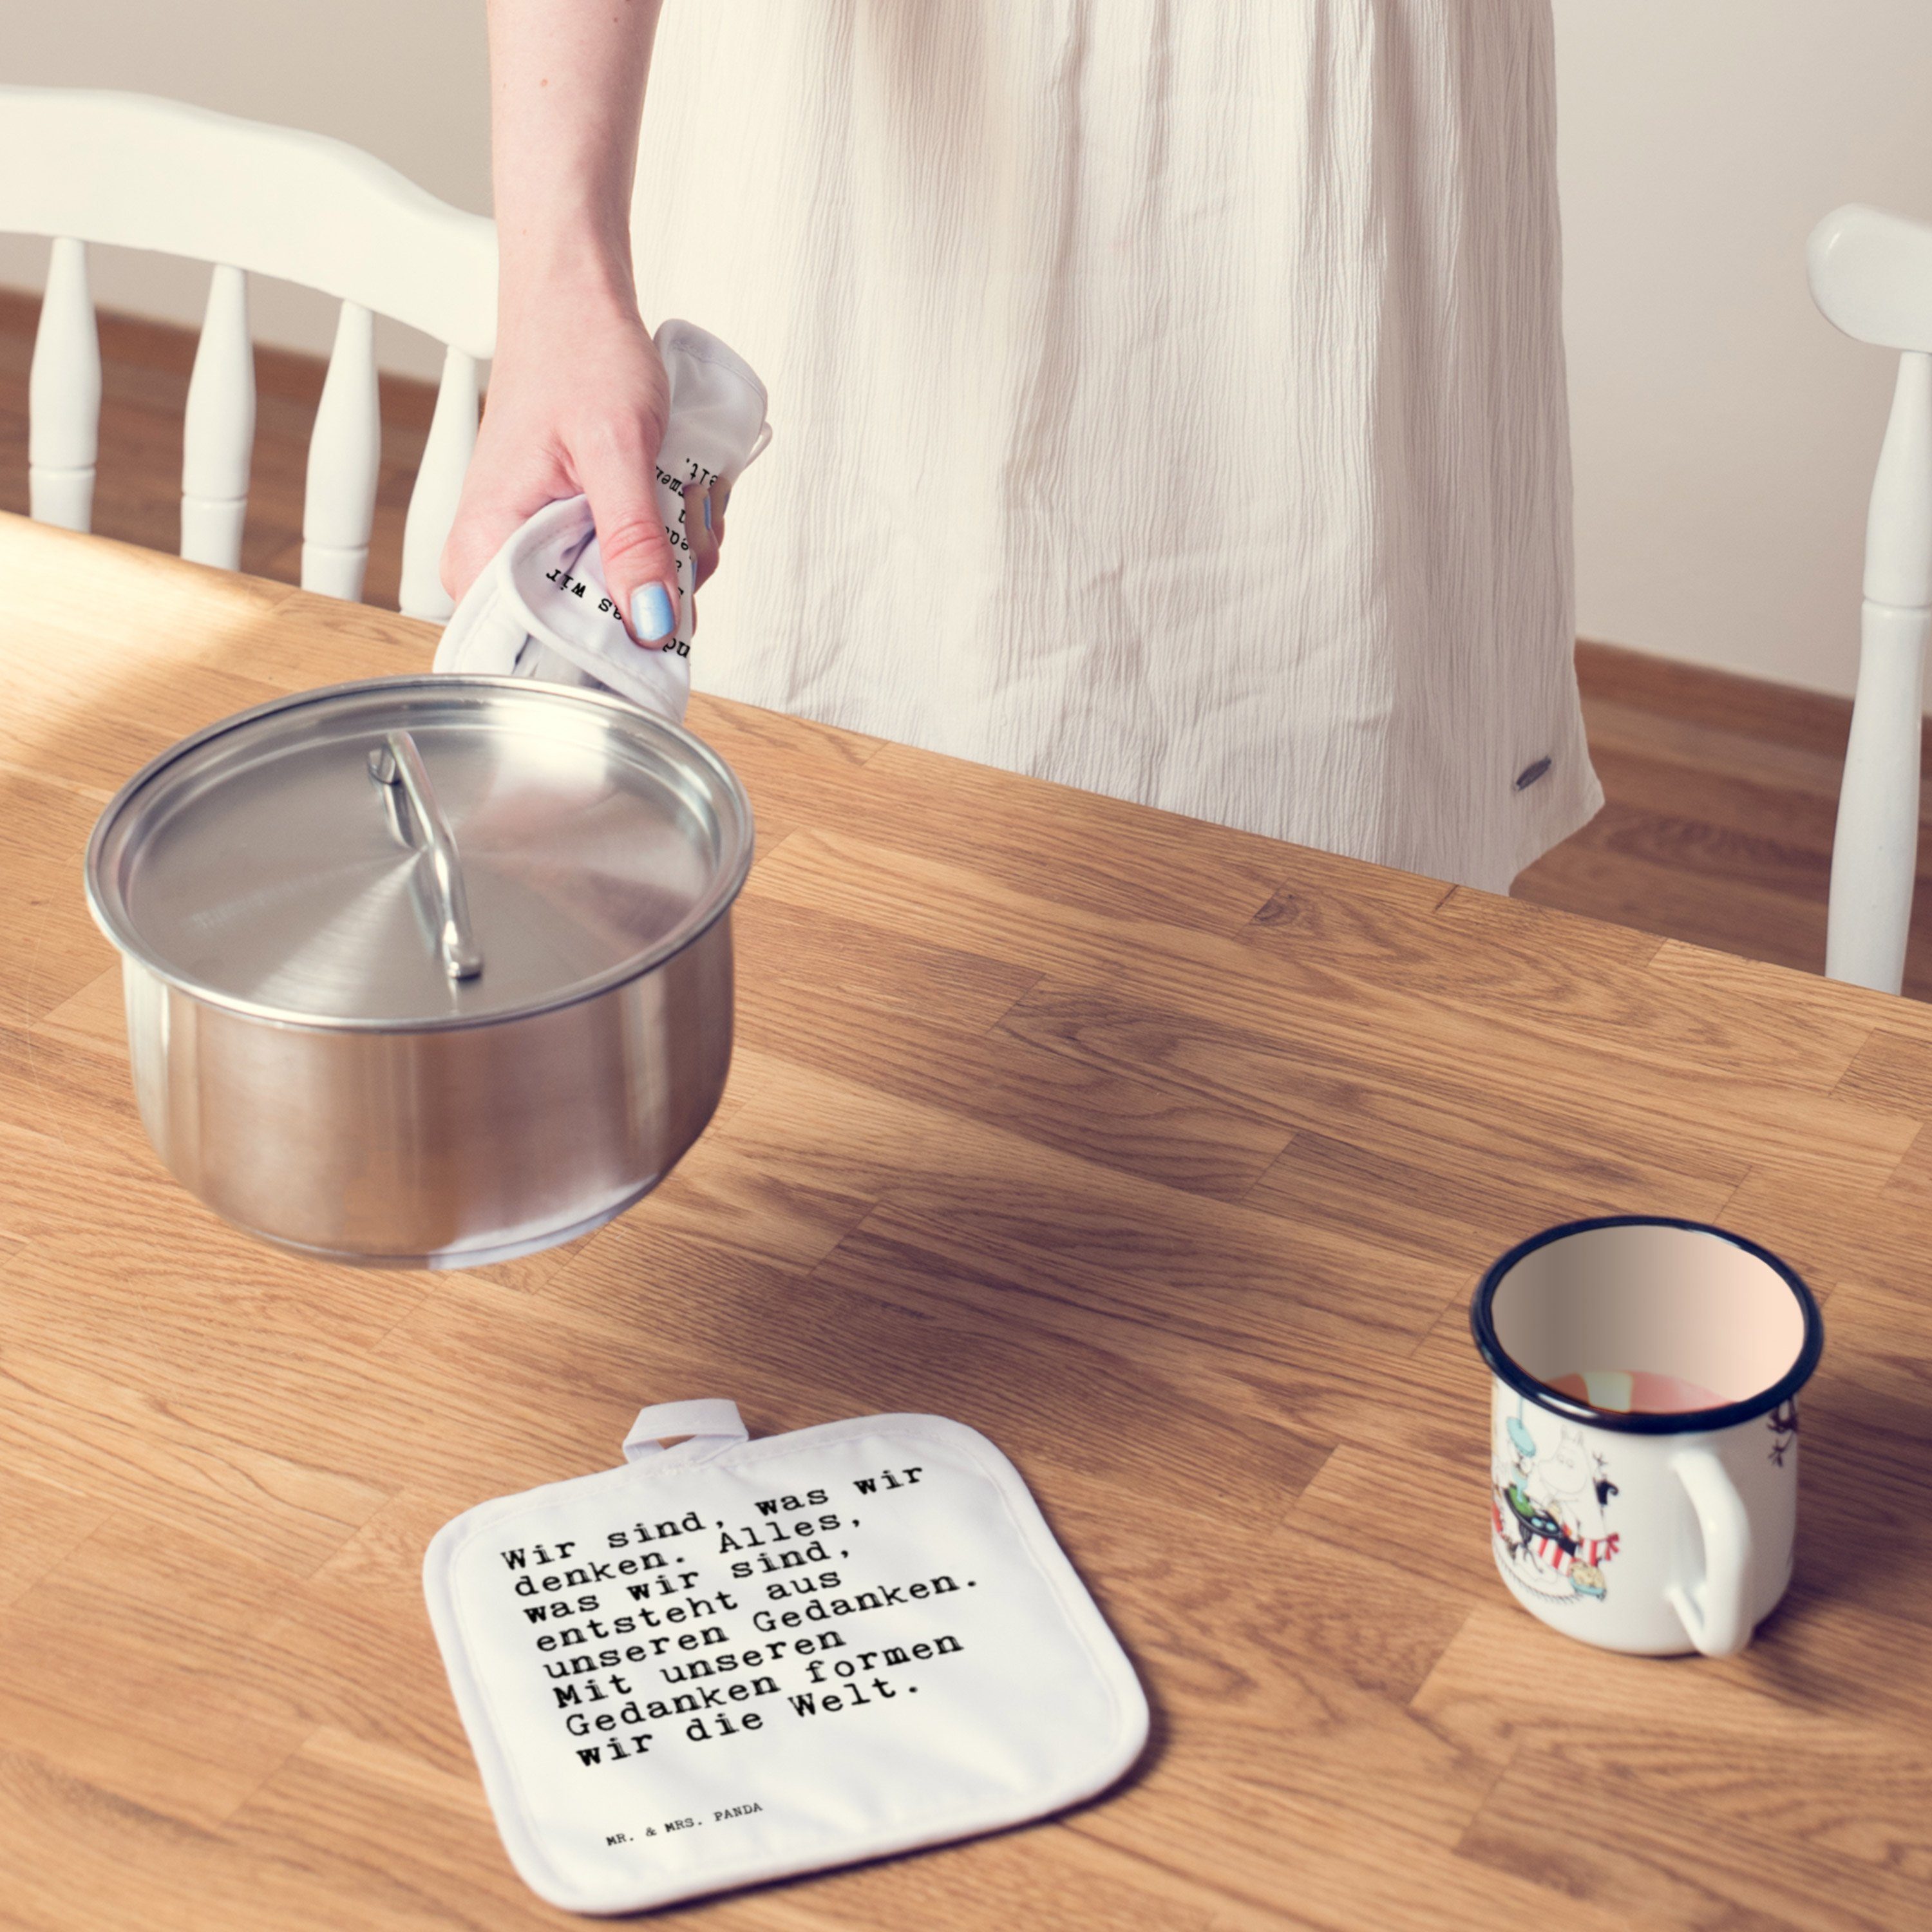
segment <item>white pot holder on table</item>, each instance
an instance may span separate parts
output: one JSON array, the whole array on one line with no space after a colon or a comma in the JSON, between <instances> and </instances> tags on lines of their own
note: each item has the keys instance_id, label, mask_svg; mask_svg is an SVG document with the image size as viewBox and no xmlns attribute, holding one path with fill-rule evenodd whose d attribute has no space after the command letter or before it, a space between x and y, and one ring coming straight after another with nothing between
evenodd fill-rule
<instances>
[{"instance_id":1,"label":"white pot holder on table","mask_svg":"<svg viewBox=\"0 0 1932 1932\"><path fill-rule=\"evenodd\" d=\"M646 1408L625 1442L626 1466L482 1504L445 1526L426 1552L424 1582L434 1627L501 1835L520 1876L548 1902L580 1912L616 1913L958 1839L1037 1817L1100 1793L1129 1768L1145 1744L1149 1713L1134 1672L1010 1462L984 1436L932 1415L880 1414L753 1442L730 1401L699 1400Z\"/></svg>"}]
</instances>

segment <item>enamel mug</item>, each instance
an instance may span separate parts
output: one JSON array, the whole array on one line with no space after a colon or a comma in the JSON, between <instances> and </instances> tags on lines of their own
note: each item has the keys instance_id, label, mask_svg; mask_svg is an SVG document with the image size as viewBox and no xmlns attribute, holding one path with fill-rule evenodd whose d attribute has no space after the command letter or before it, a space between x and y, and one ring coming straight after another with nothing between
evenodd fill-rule
<instances>
[{"instance_id":1,"label":"enamel mug","mask_svg":"<svg viewBox=\"0 0 1932 1932\"><path fill-rule=\"evenodd\" d=\"M1471 1320L1477 1346L1492 1372L1491 1525L1493 1556L1504 1582L1522 1606L1552 1627L1603 1647L1635 1654L1736 1654L1784 1593L1792 1570L1798 1469L1796 1398L1822 1354L1822 1325L1814 1299L1797 1273L1761 1246L1713 1226L1659 1217L1618 1216L1570 1223L1533 1236L1498 1259L1474 1292Z\"/></svg>"}]
</instances>

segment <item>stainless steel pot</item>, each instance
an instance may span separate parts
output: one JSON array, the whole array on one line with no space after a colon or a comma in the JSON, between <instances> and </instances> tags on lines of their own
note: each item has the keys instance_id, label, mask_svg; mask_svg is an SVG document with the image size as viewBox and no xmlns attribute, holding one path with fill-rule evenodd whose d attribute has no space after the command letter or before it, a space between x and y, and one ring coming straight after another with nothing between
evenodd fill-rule
<instances>
[{"instance_id":1,"label":"stainless steel pot","mask_svg":"<svg viewBox=\"0 0 1932 1932\"><path fill-rule=\"evenodd\" d=\"M376 680L290 698L242 714L185 741L139 772L104 812L88 850L87 893L95 919L121 952L134 1084L142 1121L163 1160L188 1189L226 1219L277 1244L332 1260L428 1268L472 1267L568 1240L618 1214L659 1181L709 1122L726 1079L733 1033L730 909L751 862L751 807L730 767L694 737L612 698L508 679L438 676Z\"/></svg>"}]
</instances>

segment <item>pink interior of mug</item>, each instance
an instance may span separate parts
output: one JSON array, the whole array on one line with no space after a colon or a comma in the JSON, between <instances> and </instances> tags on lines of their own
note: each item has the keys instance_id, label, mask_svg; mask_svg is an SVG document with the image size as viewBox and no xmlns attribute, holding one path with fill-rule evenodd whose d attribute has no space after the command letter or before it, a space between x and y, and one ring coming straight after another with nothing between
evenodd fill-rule
<instances>
[{"instance_id":1,"label":"pink interior of mug","mask_svg":"<svg viewBox=\"0 0 1932 1932\"><path fill-rule=\"evenodd\" d=\"M1711 1230L1634 1222L1581 1228L1532 1249L1498 1282L1489 1309L1497 1344L1528 1375L1545 1384L1588 1372L1622 1371L1672 1378L1710 1392L1723 1404L1748 1400L1772 1388L1794 1366L1805 1344L1805 1313L1790 1283L1762 1258Z\"/></svg>"}]
</instances>

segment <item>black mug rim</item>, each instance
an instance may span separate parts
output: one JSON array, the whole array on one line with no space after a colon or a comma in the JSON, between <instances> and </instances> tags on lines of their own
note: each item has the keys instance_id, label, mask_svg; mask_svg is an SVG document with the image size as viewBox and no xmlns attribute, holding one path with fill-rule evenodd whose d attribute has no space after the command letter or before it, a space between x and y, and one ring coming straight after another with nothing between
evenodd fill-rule
<instances>
[{"instance_id":1,"label":"black mug rim","mask_svg":"<svg viewBox=\"0 0 1932 1932\"><path fill-rule=\"evenodd\" d=\"M1579 1220L1547 1228L1517 1244L1490 1264L1471 1298L1470 1324L1477 1348L1490 1369L1516 1393L1562 1419L1594 1427L1639 1435L1665 1435L1718 1431L1768 1413L1794 1398L1814 1373L1822 1353L1823 1325L1817 1302L1802 1278L1777 1255L1746 1238L1710 1223L1664 1216L1623 1214ZM1603 1411L1552 1388L1530 1375L1504 1349L1495 1330L1492 1300L1504 1278L1520 1262L1539 1249L1573 1235L1606 1228L1630 1226L1669 1227L1716 1236L1763 1262L1786 1284L1798 1304L1804 1328L1802 1346L1790 1368L1770 1387L1748 1398L1699 1410L1664 1413L1623 1413Z\"/></svg>"}]
</instances>

